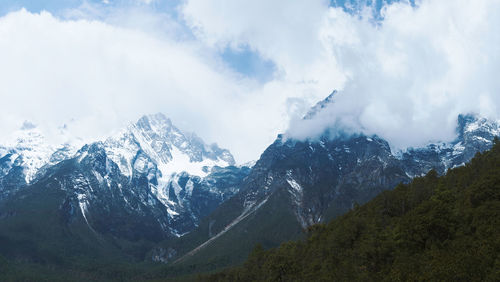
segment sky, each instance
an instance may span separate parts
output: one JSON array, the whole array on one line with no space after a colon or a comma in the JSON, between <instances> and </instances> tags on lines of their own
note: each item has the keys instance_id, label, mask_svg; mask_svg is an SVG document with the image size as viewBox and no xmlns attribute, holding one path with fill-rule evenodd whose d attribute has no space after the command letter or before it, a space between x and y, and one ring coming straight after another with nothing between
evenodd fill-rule
<instances>
[{"instance_id":1,"label":"sky","mask_svg":"<svg viewBox=\"0 0 500 282\"><path fill-rule=\"evenodd\" d=\"M472 112L498 119L500 81L498 77L500 63L500 2L493 0L423 0L419 1L345 0L256 0L252 1L234 0L64 0L5 0L0 3L0 100L2 104L0 145L27 120L37 124L52 142L59 143L72 135L89 141L102 139L146 114L161 112L168 116L179 128L195 132L208 143L215 142L231 151L238 162L255 160L279 133L285 132L291 138L304 139L317 137L327 128L347 129L357 133L376 134L387 139L394 148L417 146L433 141L448 141L454 138L457 114ZM313 120L300 120L310 107L330 94L334 90L339 90L334 102ZM64 126L69 133L61 137L60 130Z\"/></svg>"}]
</instances>

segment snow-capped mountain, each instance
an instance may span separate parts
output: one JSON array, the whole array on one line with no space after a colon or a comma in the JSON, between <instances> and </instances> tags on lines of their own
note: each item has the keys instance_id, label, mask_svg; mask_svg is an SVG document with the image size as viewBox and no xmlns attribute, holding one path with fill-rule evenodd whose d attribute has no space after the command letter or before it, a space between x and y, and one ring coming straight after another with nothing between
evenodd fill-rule
<instances>
[{"instance_id":1,"label":"snow-capped mountain","mask_svg":"<svg viewBox=\"0 0 500 282\"><path fill-rule=\"evenodd\" d=\"M101 164L92 170L92 174L86 178L93 178L102 186L109 186L114 191L130 191L133 197L143 205L164 210L167 216L157 215L163 232L177 236L183 235L196 227L201 217L205 216L221 203L235 193L240 180L247 175L249 169L245 167L235 167L233 158L229 151L219 148L215 143L209 146L193 133L185 133L174 126L168 118L161 114L143 116L138 122L129 126L120 133L105 140L82 148L76 156L80 163L91 158L93 164ZM93 195L93 187L88 187L84 194L77 194L79 205L88 208L93 205L91 199L98 201L99 197ZM117 198L124 201L126 207L131 200L128 196L120 194ZM86 210L82 209L84 215Z\"/></svg>"},{"instance_id":2,"label":"snow-capped mountain","mask_svg":"<svg viewBox=\"0 0 500 282\"><path fill-rule=\"evenodd\" d=\"M319 102L310 109L303 118L304 119L311 119L314 117L326 107L331 103L335 102L334 101L335 96L337 95L338 91L335 90L323 100Z\"/></svg>"},{"instance_id":3,"label":"snow-capped mountain","mask_svg":"<svg viewBox=\"0 0 500 282\"><path fill-rule=\"evenodd\" d=\"M0 183L1 199L12 199L19 208L30 193L44 191L44 197L54 203L59 222L66 228L78 222L94 234L136 242L143 240L156 242L182 236L179 240L186 240L180 250L177 240L167 240L168 244L155 255L159 261L169 261L197 255L222 250L229 257L243 253L238 249L242 240L249 242L246 246L252 247L256 242L271 246L302 236L303 230L316 223L325 222L370 199L385 190L424 174L433 168L439 173L468 162L475 153L490 148L494 139L500 132L499 123L472 115L458 116L457 137L453 142L434 144L393 153L388 142L377 136L354 135L333 137L326 133L318 139L301 141L280 136L263 153L258 161L244 166L236 166L230 152L215 145L207 145L197 135L179 130L162 114L145 116L121 131L104 140L85 145L78 150L69 144L54 147L47 145L40 131L29 123L24 125L14 143L0 148ZM305 118L311 118L334 100L335 92L310 111ZM3 213L13 221L17 212L8 208Z\"/></svg>"},{"instance_id":4,"label":"snow-capped mountain","mask_svg":"<svg viewBox=\"0 0 500 282\"><path fill-rule=\"evenodd\" d=\"M42 168L53 165L76 154L76 147L69 144L64 144L57 146L53 146L48 143L39 128L35 125L26 121L20 129L13 135L10 143L0 147L0 199L10 193L13 192L21 187L31 183L35 180L37 175Z\"/></svg>"},{"instance_id":5,"label":"snow-capped mountain","mask_svg":"<svg viewBox=\"0 0 500 282\"><path fill-rule=\"evenodd\" d=\"M131 125L116 136L108 138L103 144L107 157L117 165L122 175L131 178L136 174L146 174L153 193L166 207L172 217L179 215L179 209L184 208L192 195L194 184L210 174L213 168L220 167L234 166L235 162L232 155L226 149L221 149L215 144L208 146L198 137L192 133L184 133L173 125L170 120L162 114L143 116L137 123Z\"/></svg>"},{"instance_id":6,"label":"snow-capped mountain","mask_svg":"<svg viewBox=\"0 0 500 282\"><path fill-rule=\"evenodd\" d=\"M208 146L198 137L192 133L184 133L173 125L170 120L162 114L157 114L142 117L137 123L131 125L126 129L115 136L108 138L104 143L108 155L119 167L123 175L130 176L134 169L144 169L144 161L140 157L146 155L156 163L162 174L162 180L167 181L173 175L182 172L188 172L190 175L204 177L208 174L208 168L216 166L223 167L231 165L235 163L232 155L226 149L221 149L215 144Z\"/></svg>"},{"instance_id":7,"label":"snow-capped mountain","mask_svg":"<svg viewBox=\"0 0 500 282\"><path fill-rule=\"evenodd\" d=\"M265 150L247 178L241 183L240 192L211 214L200 226L199 237L205 236L205 242L197 246L193 246L193 250L176 261L181 261L191 257L205 257L214 252L218 252L219 240L232 247L228 247L221 256L238 258L232 254L248 253L251 249L242 250L242 245L226 243L230 241L245 238L249 243L244 246L253 246L258 243L268 246L276 246L285 241L299 237L303 230L314 224L328 221L344 213L358 204L363 204L385 190L394 188L400 183L408 183L413 177L425 175L433 168L440 174L453 167L464 165L477 153L488 149L492 146L494 138L500 134L499 122L490 120L473 115L460 115L458 119L456 140L448 143L429 144L422 148L410 148L401 152L393 153L388 142L377 136L366 136L358 133L350 136L326 133L318 139L299 141L279 135L275 142ZM312 108L305 118L311 118L333 100L335 92Z\"/></svg>"},{"instance_id":8,"label":"snow-capped mountain","mask_svg":"<svg viewBox=\"0 0 500 282\"><path fill-rule=\"evenodd\" d=\"M249 172L248 166L236 167L233 157L228 150L222 149L215 144L207 145L193 133L184 132L174 126L170 120L160 113L143 117L118 133L104 140L83 146L77 151L69 143L58 147L48 146L43 135L36 127L26 123L18 134L15 145L0 148L1 185L0 190L5 197L24 187L36 186L37 183L50 183L66 193L62 206L68 213L68 220L76 216L82 216L89 227L99 233L110 233L116 236L136 240L143 238L157 240L171 236L180 236L190 231L196 227L200 219L238 191L238 184ZM126 215L128 221L115 220Z\"/></svg>"},{"instance_id":9,"label":"snow-capped mountain","mask_svg":"<svg viewBox=\"0 0 500 282\"><path fill-rule=\"evenodd\" d=\"M458 115L457 137L453 142L445 143L429 144L422 148L409 148L402 152L397 152L396 155L403 163L404 168L409 177L421 176L431 169L435 169L439 174L443 174L448 169L463 165L469 161L477 152L485 151L491 147L493 139L500 135L500 122L482 118L476 115L468 114L468 115Z\"/></svg>"}]
</instances>

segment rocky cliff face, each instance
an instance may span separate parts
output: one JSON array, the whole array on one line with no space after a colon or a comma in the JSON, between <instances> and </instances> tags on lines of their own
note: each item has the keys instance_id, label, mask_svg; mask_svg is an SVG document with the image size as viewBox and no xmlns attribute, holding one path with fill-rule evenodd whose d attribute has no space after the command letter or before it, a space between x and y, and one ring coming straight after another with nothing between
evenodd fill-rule
<instances>
[{"instance_id":1,"label":"rocky cliff face","mask_svg":"<svg viewBox=\"0 0 500 282\"><path fill-rule=\"evenodd\" d=\"M287 189L298 222L305 228L310 225L343 213L356 204L364 203L385 189L393 188L399 183L405 183L417 176L422 176L434 168L440 175L450 168L466 164L476 153L489 149L495 136L500 134L498 123L471 115L462 115L458 117L457 138L449 143L430 144L422 148L410 148L401 152L392 153L389 144L384 140L376 136L357 135L336 137L332 139L325 135L317 140L286 140L282 135L264 152L246 181L242 185L242 193L246 193L242 206L245 207L250 202L257 202L278 189Z\"/></svg>"},{"instance_id":2,"label":"rocky cliff face","mask_svg":"<svg viewBox=\"0 0 500 282\"><path fill-rule=\"evenodd\" d=\"M327 132L318 139L300 141L278 136L277 140L265 150L247 178L241 184L240 192L217 209L200 228L201 232L211 231L204 235L207 241L179 260L206 256L211 252L216 252L217 241L224 242L243 238L245 233L250 246L260 243L270 246L292 239L298 232L316 223L325 222L351 209L357 204L365 203L384 190L394 188L397 184L409 182L412 178L424 175L433 168L442 175L447 169L466 164L476 153L489 149L492 145L493 139L500 134L498 122L489 120L472 115L460 115L458 119L456 139L449 143L430 144L421 148L411 148L393 153L388 143L377 136L353 135L348 136L336 134L334 138ZM322 103L327 103L332 100L333 94L316 106L305 118L309 118L324 107ZM230 257L246 247L229 247L225 255ZM250 230L260 230L260 225L269 227L264 235ZM281 222L288 222L284 227Z\"/></svg>"}]
</instances>

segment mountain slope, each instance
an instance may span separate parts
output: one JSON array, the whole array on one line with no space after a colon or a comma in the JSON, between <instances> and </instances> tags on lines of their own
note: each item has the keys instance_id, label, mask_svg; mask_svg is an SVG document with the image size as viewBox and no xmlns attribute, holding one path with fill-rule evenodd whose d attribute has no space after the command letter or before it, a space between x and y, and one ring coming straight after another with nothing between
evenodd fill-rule
<instances>
[{"instance_id":1,"label":"mountain slope","mask_svg":"<svg viewBox=\"0 0 500 282\"><path fill-rule=\"evenodd\" d=\"M500 144L497 138L495 146L488 152L477 155L468 165L450 170L444 177L438 177L436 171L432 171L424 177L414 179L409 185L400 185L393 191L384 192L368 203L325 225L317 225L310 229L307 241L285 243L277 249L263 251L261 247L256 248L244 266L209 277L214 281L338 281L357 281L361 280L380 281L406 281L410 280L429 281L496 281L500 279L500 239L498 235L500 231Z\"/></svg>"},{"instance_id":2,"label":"mountain slope","mask_svg":"<svg viewBox=\"0 0 500 282\"><path fill-rule=\"evenodd\" d=\"M251 168L243 166L234 166L233 156L226 150L215 145L207 145L194 134L180 131L164 115L158 114L143 117L136 123L105 140L83 146L80 150L71 152L64 147L54 151L50 150L34 169L32 176L26 181L26 159L21 156L14 156L14 152L34 152L40 148L30 146L2 148L5 172L2 181L14 176L19 180L19 186L15 187L4 181L0 190L4 196L0 201L0 264L6 262L10 269L32 269L36 274L47 273L50 281L60 273L74 272L85 280L97 277L107 280L112 278L131 278L130 272L148 270L150 266L141 267L147 253L161 240L171 241L195 228L201 219L238 191L239 184L248 174ZM124 269L118 277L111 274L123 264ZM94 268L104 273L92 275Z\"/></svg>"},{"instance_id":3,"label":"mountain slope","mask_svg":"<svg viewBox=\"0 0 500 282\"><path fill-rule=\"evenodd\" d=\"M263 154L241 186L239 193L216 209L200 226L194 233L184 239L191 242L177 245L176 253L187 255L177 257L176 263L179 267L196 268L203 271L235 264L241 262L255 244L262 244L265 248L276 246L285 241L302 237L305 229L314 224L328 221L371 199L385 190L394 188L398 183L407 183L416 176L425 175L430 169L436 169L440 175L450 168L462 165L469 160L476 152L485 150L491 147L493 138L498 134L498 123L471 115L458 116L457 139L450 143L432 144L422 148L410 148L402 152L392 153L388 143L379 137L359 135L347 136L337 134L332 139L327 131L319 140L296 141L280 136ZM265 230L260 229L264 224L270 227ZM275 207L285 209L278 211ZM170 249L176 246L168 245Z\"/></svg>"},{"instance_id":4,"label":"mountain slope","mask_svg":"<svg viewBox=\"0 0 500 282\"><path fill-rule=\"evenodd\" d=\"M200 138L193 134L183 132L174 126L168 118L161 114L143 116L137 123L131 125L120 133L105 140L82 148L77 155L80 160L84 160L89 157L100 164L98 168L91 171L99 185L109 186L113 192L130 191L131 196L157 214L156 219L163 232L167 235L180 236L190 231L196 227L200 218L208 214L222 202L233 195L237 190L237 185L242 178L246 176L247 168L235 167L233 158L229 151L220 148L216 145L207 146ZM89 188L86 192L89 199L103 199L107 197L96 195L90 197L95 189ZM121 194L113 198L126 202L121 204L129 207L130 197L125 197ZM110 201L101 201L98 206L106 206ZM158 214L157 209L166 210L167 214ZM113 165L116 165L116 171L113 171ZM92 166L83 166L92 170ZM88 205L93 205L91 200Z\"/></svg>"},{"instance_id":5,"label":"mountain slope","mask_svg":"<svg viewBox=\"0 0 500 282\"><path fill-rule=\"evenodd\" d=\"M19 280L32 281L40 280L55 281L79 280L86 281L98 279L119 279L131 273L127 269L132 270L131 264L141 262L144 254L151 244L144 241L133 242L116 238L107 234L98 234L94 228L89 228L87 221L77 203L67 199L67 193L62 188L57 179L64 170L60 170L48 178L42 179L35 184L27 187L2 202L0 209L0 279L7 281ZM126 269L119 266L125 263L130 264Z\"/></svg>"}]
</instances>

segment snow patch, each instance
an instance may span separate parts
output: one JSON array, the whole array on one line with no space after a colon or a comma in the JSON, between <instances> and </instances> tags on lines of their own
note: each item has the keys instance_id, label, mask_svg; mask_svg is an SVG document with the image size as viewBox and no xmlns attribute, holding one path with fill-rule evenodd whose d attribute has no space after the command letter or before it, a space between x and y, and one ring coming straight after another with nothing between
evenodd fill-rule
<instances>
[{"instance_id":1,"label":"snow patch","mask_svg":"<svg viewBox=\"0 0 500 282\"><path fill-rule=\"evenodd\" d=\"M225 167L229 165L226 161L218 159L214 160L206 158L199 162L192 162L189 156L174 146L171 150L172 159L167 163L160 163L158 167L162 174L162 177L166 177L168 178L174 174L185 172L193 176L204 177L208 175L209 171L208 169L214 167L214 166Z\"/></svg>"},{"instance_id":2,"label":"snow patch","mask_svg":"<svg viewBox=\"0 0 500 282\"><path fill-rule=\"evenodd\" d=\"M99 183L100 184L102 184L104 181L104 179L100 173L94 170L92 170L93 175L94 175Z\"/></svg>"},{"instance_id":3,"label":"snow patch","mask_svg":"<svg viewBox=\"0 0 500 282\"><path fill-rule=\"evenodd\" d=\"M287 178L286 180L291 187L296 191L298 192L302 191L302 189L301 185L296 182L293 178L292 175L292 171L290 170L288 171L287 172Z\"/></svg>"},{"instance_id":4,"label":"snow patch","mask_svg":"<svg viewBox=\"0 0 500 282\"><path fill-rule=\"evenodd\" d=\"M90 228L92 229L89 223L86 215L88 207L88 202L85 194L77 194L77 196L79 204L80 209L85 221Z\"/></svg>"},{"instance_id":5,"label":"snow patch","mask_svg":"<svg viewBox=\"0 0 500 282\"><path fill-rule=\"evenodd\" d=\"M460 154L465 150L465 146L461 143L463 142L460 142L456 144L453 147L453 154L452 152L453 156L455 156Z\"/></svg>"},{"instance_id":6,"label":"snow patch","mask_svg":"<svg viewBox=\"0 0 500 282\"><path fill-rule=\"evenodd\" d=\"M113 161L118 167L121 173L125 176L131 178L133 173L132 164L133 160L137 154L140 148L134 141L131 136L128 132L123 132L117 137L108 138L105 143L105 149L107 157Z\"/></svg>"},{"instance_id":7,"label":"snow patch","mask_svg":"<svg viewBox=\"0 0 500 282\"><path fill-rule=\"evenodd\" d=\"M466 126L465 130L466 132L470 132L475 131L480 128L480 125L478 121L471 123Z\"/></svg>"},{"instance_id":8,"label":"snow patch","mask_svg":"<svg viewBox=\"0 0 500 282\"><path fill-rule=\"evenodd\" d=\"M492 143L492 141L480 136L474 136L473 138L482 142L487 143Z\"/></svg>"},{"instance_id":9,"label":"snow patch","mask_svg":"<svg viewBox=\"0 0 500 282\"><path fill-rule=\"evenodd\" d=\"M84 151L78 158L78 162L80 163L88 154L88 151Z\"/></svg>"},{"instance_id":10,"label":"snow patch","mask_svg":"<svg viewBox=\"0 0 500 282\"><path fill-rule=\"evenodd\" d=\"M186 184L185 187L186 194L189 196L191 196L194 188L194 184L192 180L190 179L189 179Z\"/></svg>"}]
</instances>

